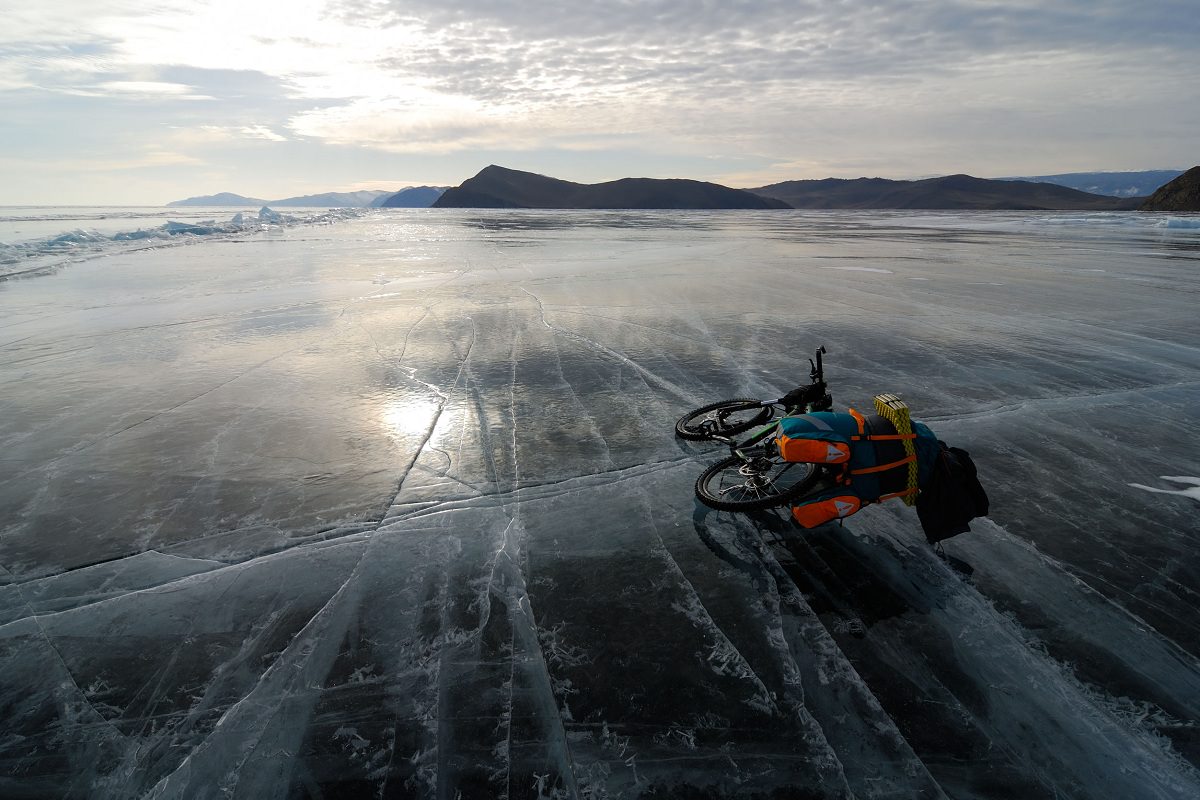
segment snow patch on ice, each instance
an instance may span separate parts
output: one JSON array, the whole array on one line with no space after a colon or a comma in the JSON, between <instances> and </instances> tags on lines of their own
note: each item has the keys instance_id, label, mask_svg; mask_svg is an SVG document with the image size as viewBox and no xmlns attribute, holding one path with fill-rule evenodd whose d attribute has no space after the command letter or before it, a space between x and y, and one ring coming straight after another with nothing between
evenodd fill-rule
<instances>
[{"instance_id":1,"label":"snow patch on ice","mask_svg":"<svg viewBox=\"0 0 1200 800\"><path fill-rule=\"evenodd\" d=\"M888 274L895 274L892 270L887 269L857 266L821 266L820 269L834 270L849 271L868 272Z\"/></svg>"},{"instance_id":2,"label":"snow patch on ice","mask_svg":"<svg viewBox=\"0 0 1200 800\"><path fill-rule=\"evenodd\" d=\"M1138 488L1150 492L1185 496L1200 501L1200 478L1185 476L1159 476L1163 480L1183 484L1193 484L1187 488L1176 490L1151 487L1136 483L1129 483L1130 487Z\"/></svg>"},{"instance_id":3,"label":"snow patch on ice","mask_svg":"<svg viewBox=\"0 0 1200 800\"><path fill-rule=\"evenodd\" d=\"M1176 229L1200 229L1200 215L1193 217L1171 217L1159 222L1160 227Z\"/></svg>"}]
</instances>

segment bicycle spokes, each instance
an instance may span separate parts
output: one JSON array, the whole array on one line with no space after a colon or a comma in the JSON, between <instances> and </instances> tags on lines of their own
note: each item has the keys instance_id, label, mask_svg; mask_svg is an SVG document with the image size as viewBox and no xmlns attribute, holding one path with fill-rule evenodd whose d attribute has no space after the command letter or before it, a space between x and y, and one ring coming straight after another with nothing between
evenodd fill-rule
<instances>
[{"instance_id":1,"label":"bicycle spokes","mask_svg":"<svg viewBox=\"0 0 1200 800\"><path fill-rule=\"evenodd\" d=\"M757 498L771 496L779 493L780 481L788 471L795 465L790 463L783 465L781 469L775 470L778 464L767 458L757 458L746 461L736 472L743 481L718 489L718 495L723 497L730 492L740 491L742 496Z\"/></svg>"}]
</instances>

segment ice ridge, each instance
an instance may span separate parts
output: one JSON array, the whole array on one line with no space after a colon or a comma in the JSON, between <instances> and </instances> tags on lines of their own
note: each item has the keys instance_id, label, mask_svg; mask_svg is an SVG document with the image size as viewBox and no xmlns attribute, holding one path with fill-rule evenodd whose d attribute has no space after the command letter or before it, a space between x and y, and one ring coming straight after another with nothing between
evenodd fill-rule
<instances>
[{"instance_id":1,"label":"ice ridge","mask_svg":"<svg viewBox=\"0 0 1200 800\"><path fill-rule=\"evenodd\" d=\"M334 223L374 213L368 209L331 209L315 213L294 215L282 214L264 206L256 215L239 212L228 221L206 220L195 222L169 221L159 226L105 234L93 229L79 228L50 237L14 243L0 242L0 280L50 270L68 262L109 254L117 249L135 246L160 246L186 243L200 238L229 237L268 230L272 228Z\"/></svg>"}]
</instances>

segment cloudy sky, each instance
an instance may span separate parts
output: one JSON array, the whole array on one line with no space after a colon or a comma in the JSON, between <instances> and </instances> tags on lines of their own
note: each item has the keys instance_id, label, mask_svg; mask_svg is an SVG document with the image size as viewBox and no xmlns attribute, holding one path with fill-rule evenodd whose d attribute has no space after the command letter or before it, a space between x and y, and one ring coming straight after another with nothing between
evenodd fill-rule
<instances>
[{"instance_id":1,"label":"cloudy sky","mask_svg":"<svg viewBox=\"0 0 1200 800\"><path fill-rule=\"evenodd\" d=\"M458 184L491 162L587 183L628 176L698 178L744 187L800 178L876 176L906 178L965 172L985 177L1078 171L1186 168L1200 162L1200 11L1195 0L887 0L595 0L577 3L557 0L7 0L0 32L0 204L153 204L222 190L270 199L320 191Z\"/></svg>"}]
</instances>

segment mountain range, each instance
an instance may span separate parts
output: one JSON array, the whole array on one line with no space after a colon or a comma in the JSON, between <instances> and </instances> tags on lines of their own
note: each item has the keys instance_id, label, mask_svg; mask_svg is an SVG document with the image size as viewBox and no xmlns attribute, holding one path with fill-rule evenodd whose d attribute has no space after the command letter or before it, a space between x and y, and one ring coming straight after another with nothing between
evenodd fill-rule
<instances>
[{"instance_id":1,"label":"mountain range","mask_svg":"<svg viewBox=\"0 0 1200 800\"><path fill-rule=\"evenodd\" d=\"M193 197L168 203L167 207L234 206L331 207L429 207L446 187L407 187L401 191L387 190L367 190L351 192L332 192L270 200L247 197L232 193L224 192L213 195Z\"/></svg>"},{"instance_id":2,"label":"mountain range","mask_svg":"<svg viewBox=\"0 0 1200 800\"><path fill-rule=\"evenodd\" d=\"M1165 184L1182 174L1183 170L1151 170L1145 171L1064 173L1052 175L1008 177L997 180L1016 180L1057 184L1093 194L1108 195L1122 197L1148 196Z\"/></svg>"},{"instance_id":3,"label":"mountain range","mask_svg":"<svg viewBox=\"0 0 1200 800\"><path fill-rule=\"evenodd\" d=\"M1145 198L1122 198L1092 194L1054 184L1027 181L982 179L963 174L912 181L902 181L879 178L835 179L789 181L748 190L757 194L778 199L795 208L816 209L919 209L998 210L1134 210Z\"/></svg>"},{"instance_id":4,"label":"mountain range","mask_svg":"<svg viewBox=\"0 0 1200 800\"><path fill-rule=\"evenodd\" d=\"M1144 198L1122 198L1091 194L1049 183L982 179L962 174L914 181L873 178L789 181L746 190L733 189L716 184L689 180L632 178L596 184L581 184L492 165L457 187L448 189L434 205L441 208L639 209L768 209L772 208L851 209L1064 210L1132 210L1139 206Z\"/></svg>"}]
</instances>

